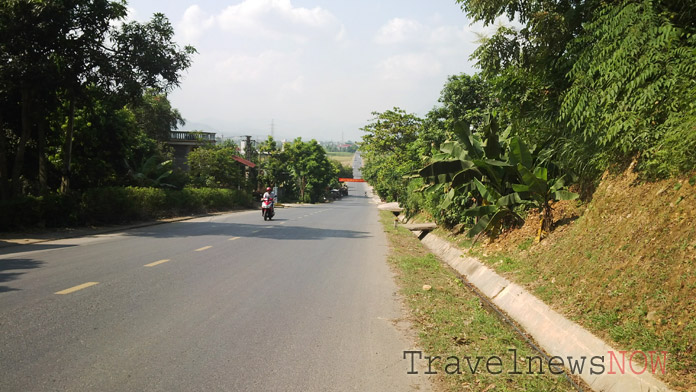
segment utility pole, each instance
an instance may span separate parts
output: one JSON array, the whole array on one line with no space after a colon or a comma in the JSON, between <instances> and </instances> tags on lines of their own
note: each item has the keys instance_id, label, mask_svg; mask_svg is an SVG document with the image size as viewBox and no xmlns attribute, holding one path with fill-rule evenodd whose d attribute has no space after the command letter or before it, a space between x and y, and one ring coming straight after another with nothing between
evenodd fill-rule
<instances>
[{"instance_id":1,"label":"utility pole","mask_svg":"<svg viewBox=\"0 0 696 392\"><path fill-rule=\"evenodd\" d=\"M271 128L271 137L274 138L274 119L272 119Z\"/></svg>"},{"instance_id":2,"label":"utility pole","mask_svg":"<svg viewBox=\"0 0 696 392\"><path fill-rule=\"evenodd\" d=\"M245 157L247 160L251 160L252 154L251 137L253 136L247 135L244 137L246 138L245 149Z\"/></svg>"},{"instance_id":3,"label":"utility pole","mask_svg":"<svg viewBox=\"0 0 696 392\"><path fill-rule=\"evenodd\" d=\"M245 166L245 176L246 180L250 183L254 190L259 185L256 182L257 175L256 171L250 167ZM247 160L251 161L253 156L252 143L252 135L245 135L245 144L244 153Z\"/></svg>"}]
</instances>

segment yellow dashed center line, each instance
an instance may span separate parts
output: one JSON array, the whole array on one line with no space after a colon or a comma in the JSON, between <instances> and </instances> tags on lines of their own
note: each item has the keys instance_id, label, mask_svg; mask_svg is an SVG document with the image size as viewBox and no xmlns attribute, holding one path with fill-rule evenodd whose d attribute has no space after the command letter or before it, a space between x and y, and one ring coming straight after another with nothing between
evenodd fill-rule
<instances>
[{"instance_id":1,"label":"yellow dashed center line","mask_svg":"<svg viewBox=\"0 0 696 392\"><path fill-rule=\"evenodd\" d=\"M167 262L171 260L169 259L165 259L161 260L144 265L146 267L151 267Z\"/></svg>"},{"instance_id":2,"label":"yellow dashed center line","mask_svg":"<svg viewBox=\"0 0 696 392\"><path fill-rule=\"evenodd\" d=\"M212 248L212 246L207 246L194 250L197 251L202 251Z\"/></svg>"},{"instance_id":3,"label":"yellow dashed center line","mask_svg":"<svg viewBox=\"0 0 696 392\"><path fill-rule=\"evenodd\" d=\"M83 289L97 284L100 282L88 282L83 284L79 285L63 290L57 292L54 294L62 295L69 294Z\"/></svg>"},{"instance_id":4,"label":"yellow dashed center line","mask_svg":"<svg viewBox=\"0 0 696 392\"><path fill-rule=\"evenodd\" d=\"M231 241L239 239L241 237L232 237L227 241Z\"/></svg>"}]
</instances>

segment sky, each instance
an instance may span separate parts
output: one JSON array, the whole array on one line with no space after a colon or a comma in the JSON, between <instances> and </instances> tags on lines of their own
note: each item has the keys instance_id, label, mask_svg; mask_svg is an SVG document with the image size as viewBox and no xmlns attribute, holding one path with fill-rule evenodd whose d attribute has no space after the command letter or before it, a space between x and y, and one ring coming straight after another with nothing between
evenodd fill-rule
<instances>
[{"instance_id":1,"label":"sky","mask_svg":"<svg viewBox=\"0 0 696 392\"><path fill-rule=\"evenodd\" d=\"M397 107L422 117L438 104L440 93L449 76L477 71L469 57L477 45L478 33L485 33L483 26L471 24L455 0L217 0L128 0L129 18L145 22L156 12L164 13L175 28L177 45L193 45L197 50L191 67L183 72L181 86L170 94L170 101L188 123L179 129L212 131L225 138L248 135L261 140L272 134L279 140L299 137L324 141L359 140L364 133L361 129L373 119L372 112L381 112Z\"/></svg>"}]
</instances>

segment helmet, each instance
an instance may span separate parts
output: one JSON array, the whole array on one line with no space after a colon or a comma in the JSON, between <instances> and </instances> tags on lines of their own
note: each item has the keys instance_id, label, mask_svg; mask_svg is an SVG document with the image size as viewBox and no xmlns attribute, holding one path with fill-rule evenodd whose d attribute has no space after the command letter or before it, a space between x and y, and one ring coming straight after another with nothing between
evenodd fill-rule
<instances>
[{"instance_id":1,"label":"helmet","mask_svg":"<svg viewBox=\"0 0 696 392\"><path fill-rule=\"evenodd\" d=\"M273 189L271 187L267 187L266 190L268 192L269 192Z\"/></svg>"}]
</instances>

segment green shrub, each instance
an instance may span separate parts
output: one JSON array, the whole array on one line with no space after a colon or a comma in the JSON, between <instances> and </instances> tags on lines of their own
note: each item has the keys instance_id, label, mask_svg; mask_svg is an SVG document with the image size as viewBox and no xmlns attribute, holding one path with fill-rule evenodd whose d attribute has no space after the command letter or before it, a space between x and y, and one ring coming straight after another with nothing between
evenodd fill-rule
<instances>
[{"instance_id":1,"label":"green shrub","mask_svg":"<svg viewBox=\"0 0 696 392\"><path fill-rule=\"evenodd\" d=\"M73 195L66 195L55 193L51 193L39 198L41 202L40 207L42 221L46 227L55 227L79 225L84 223L84 215L81 207L80 198Z\"/></svg>"},{"instance_id":2,"label":"green shrub","mask_svg":"<svg viewBox=\"0 0 696 392\"><path fill-rule=\"evenodd\" d=\"M40 210L40 205L37 198L29 196L17 199L0 201L0 224L2 228L9 228L31 226L37 225L39 223L41 215Z\"/></svg>"},{"instance_id":3,"label":"green shrub","mask_svg":"<svg viewBox=\"0 0 696 392\"><path fill-rule=\"evenodd\" d=\"M134 204L135 208L140 219L148 219L161 217L169 215L170 208L168 208L166 194L164 190L160 188L151 188L129 187L126 190L128 196Z\"/></svg>"},{"instance_id":4,"label":"green shrub","mask_svg":"<svg viewBox=\"0 0 696 392\"><path fill-rule=\"evenodd\" d=\"M62 227L86 224L116 224L139 220L147 220L170 216L196 214L214 211L222 211L240 207L249 207L253 204L251 195L241 190L201 188L186 188L182 190L167 190L159 188L127 187L106 187L85 190L82 194L76 193L67 195L53 194L39 197L29 196L0 202L0 230L23 229L33 227Z\"/></svg>"},{"instance_id":5,"label":"green shrub","mask_svg":"<svg viewBox=\"0 0 696 392\"><path fill-rule=\"evenodd\" d=\"M82 196L82 203L85 217L87 222L93 224L103 224L122 223L140 218L135 201L129 195L129 188L113 187L87 189Z\"/></svg>"}]
</instances>

